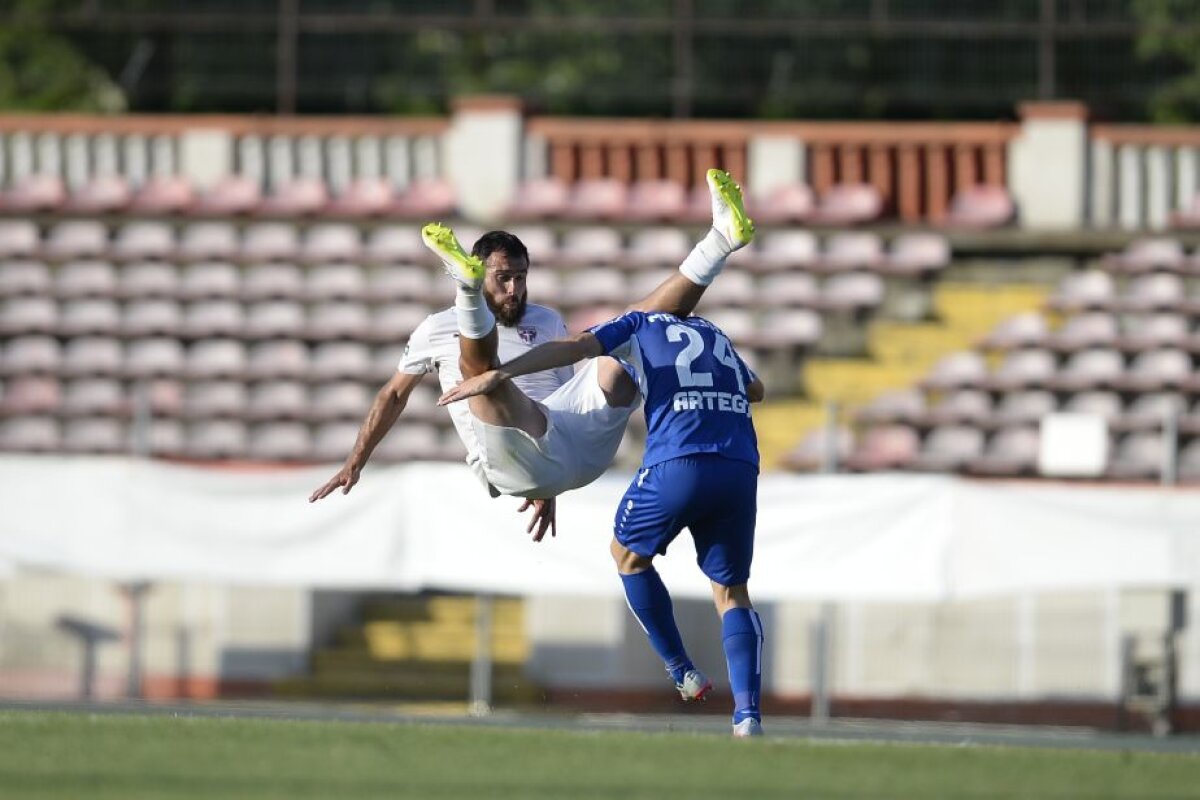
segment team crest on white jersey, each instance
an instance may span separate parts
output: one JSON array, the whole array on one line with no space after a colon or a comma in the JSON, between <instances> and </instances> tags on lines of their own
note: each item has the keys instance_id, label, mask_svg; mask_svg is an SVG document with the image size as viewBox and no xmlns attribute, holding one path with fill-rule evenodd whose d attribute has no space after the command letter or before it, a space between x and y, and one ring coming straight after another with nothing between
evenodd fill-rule
<instances>
[{"instance_id":1,"label":"team crest on white jersey","mask_svg":"<svg viewBox=\"0 0 1200 800\"><path fill-rule=\"evenodd\" d=\"M522 341L527 344L532 344L538 334L536 328L528 326L518 326L518 334Z\"/></svg>"}]
</instances>

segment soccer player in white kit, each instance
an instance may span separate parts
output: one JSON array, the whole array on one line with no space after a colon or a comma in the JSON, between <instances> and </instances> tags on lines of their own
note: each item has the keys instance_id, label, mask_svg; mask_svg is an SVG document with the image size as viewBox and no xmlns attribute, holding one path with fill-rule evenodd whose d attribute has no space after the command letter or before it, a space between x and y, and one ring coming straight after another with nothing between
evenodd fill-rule
<instances>
[{"instance_id":1,"label":"soccer player in white kit","mask_svg":"<svg viewBox=\"0 0 1200 800\"><path fill-rule=\"evenodd\" d=\"M641 398L636 384L616 358L593 358L576 374L565 368L524 376L450 408L453 422L468 451L466 462L494 496L504 494L526 498L519 510L535 509L528 529L539 542L547 530L555 534L555 499L558 494L588 484L605 471L615 455L628 420ZM456 285L455 307L429 316L412 334L396 375L378 392L343 468L310 496L310 502L326 497L339 487L348 494L371 454L403 410L412 391L427 372L436 371L443 391L511 360L539 344L566 336L566 326L558 312L526 302L525 282L530 260L523 244L513 235L497 231L483 235L468 256L448 227L431 223L421 230L425 243L439 256ZM671 276L629 310L689 315L729 254L751 242L755 230L744 209L740 189L725 171L710 169L706 177L712 196L713 226Z\"/></svg>"}]
</instances>

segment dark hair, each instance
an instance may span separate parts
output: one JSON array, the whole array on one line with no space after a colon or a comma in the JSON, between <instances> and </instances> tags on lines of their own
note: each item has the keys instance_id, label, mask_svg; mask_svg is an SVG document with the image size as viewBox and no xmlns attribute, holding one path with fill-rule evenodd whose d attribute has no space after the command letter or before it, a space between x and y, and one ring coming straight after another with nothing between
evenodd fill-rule
<instances>
[{"instance_id":1,"label":"dark hair","mask_svg":"<svg viewBox=\"0 0 1200 800\"><path fill-rule=\"evenodd\" d=\"M522 259L528 264L529 258L527 249L520 239L511 233L496 230L485 233L476 241L472 249L472 255L476 256L485 262L492 253L499 251L505 253L510 260Z\"/></svg>"}]
</instances>

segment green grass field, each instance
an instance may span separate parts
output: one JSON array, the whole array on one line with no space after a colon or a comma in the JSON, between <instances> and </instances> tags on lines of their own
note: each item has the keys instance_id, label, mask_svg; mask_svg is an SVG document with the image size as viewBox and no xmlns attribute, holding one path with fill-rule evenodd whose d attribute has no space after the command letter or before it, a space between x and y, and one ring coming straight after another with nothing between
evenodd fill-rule
<instances>
[{"instance_id":1,"label":"green grass field","mask_svg":"<svg viewBox=\"0 0 1200 800\"><path fill-rule=\"evenodd\" d=\"M920 798L1146 798L1200 798L1200 756L1067 750L813 742L795 738L735 741L723 736L687 733L582 732L437 725L283 721L255 719L80 714L14 711L0 713L0 798L102 798L174 800L178 798L503 798L653 798L657 800L704 798Z\"/></svg>"}]
</instances>

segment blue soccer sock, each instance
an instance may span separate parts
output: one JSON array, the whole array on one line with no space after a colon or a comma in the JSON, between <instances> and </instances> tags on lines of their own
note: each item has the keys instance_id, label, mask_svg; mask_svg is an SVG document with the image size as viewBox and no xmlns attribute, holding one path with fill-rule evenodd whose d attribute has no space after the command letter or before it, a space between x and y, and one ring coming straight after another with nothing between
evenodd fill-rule
<instances>
[{"instance_id":1,"label":"blue soccer sock","mask_svg":"<svg viewBox=\"0 0 1200 800\"><path fill-rule=\"evenodd\" d=\"M735 724L751 717L760 720L761 664L763 637L761 621L756 611L744 608L733 608L726 612L722 619L722 636L735 708L733 719Z\"/></svg>"},{"instance_id":2,"label":"blue soccer sock","mask_svg":"<svg viewBox=\"0 0 1200 800\"><path fill-rule=\"evenodd\" d=\"M685 650L673 614L673 604L667 589L655 569L652 567L642 572L630 575L621 574L628 605L648 637L653 648L663 660L669 673L677 684L681 682L686 672L694 667Z\"/></svg>"}]
</instances>

